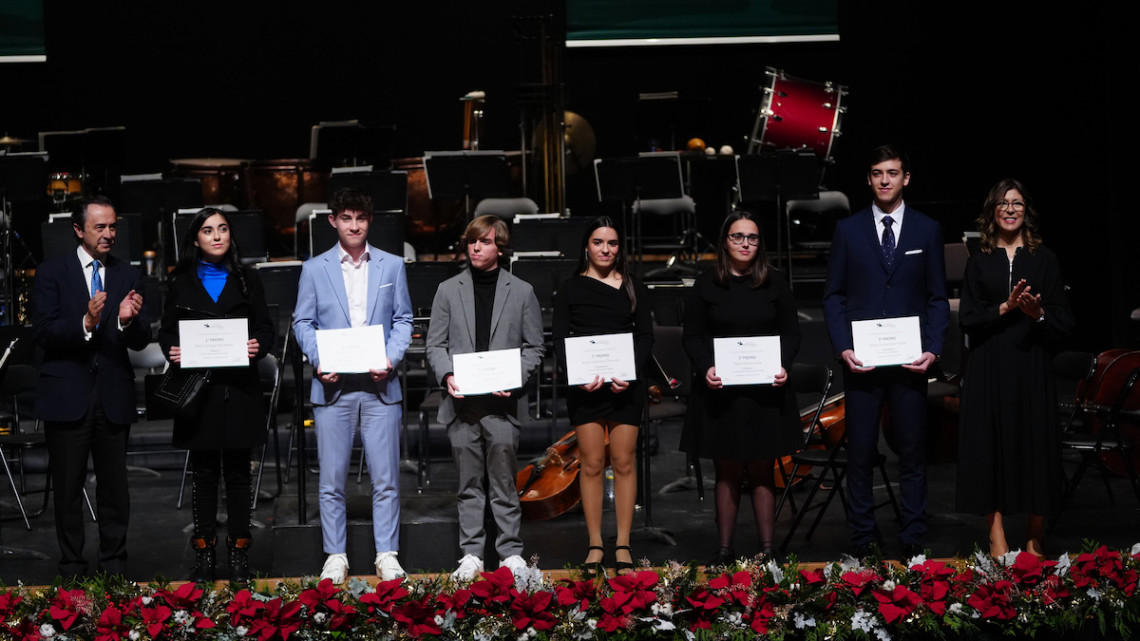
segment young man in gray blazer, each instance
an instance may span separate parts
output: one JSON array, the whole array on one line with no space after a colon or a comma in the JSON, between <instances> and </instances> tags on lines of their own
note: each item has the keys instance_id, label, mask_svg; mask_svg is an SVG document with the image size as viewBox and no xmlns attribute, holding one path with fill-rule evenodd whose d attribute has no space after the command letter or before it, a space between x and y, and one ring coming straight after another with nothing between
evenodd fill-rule
<instances>
[{"instance_id":1,"label":"young man in gray blazer","mask_svg":"<svg viewBox=\"0 0 1140 641\"><path fill-rule=\"evenodd\" d=\"M527 565L521 555L524 546L519 535L521 512L516 489L516 452L519 434L518 406L521 390L501 390L489 395L464 396L453 375L453 355L473 352L521 348L521 379L524 383L536 372L545 350L540 306L531 286L498 266L509 245L509 229L500 218L488 215L476 218L468 225L463 236L471 267L441 284L435 295L427 337L427 356L431 368L447 392L439 409L439 420L446 426L459 476L457 495L460 527L460 546L464 555L452 577L459 581L473 580L483 569L483 552L485 543L484 510L488 489L491 496L491 509L499 533L495 545L502 567L509 567L518 579Z\"/></svg>"}]
</instances>

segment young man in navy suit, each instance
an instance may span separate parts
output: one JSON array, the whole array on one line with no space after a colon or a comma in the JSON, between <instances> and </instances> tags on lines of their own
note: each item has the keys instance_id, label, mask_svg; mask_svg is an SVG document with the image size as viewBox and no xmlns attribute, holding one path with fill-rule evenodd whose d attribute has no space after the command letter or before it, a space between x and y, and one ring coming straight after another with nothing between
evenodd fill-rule
<instances>
[{"instance_id":1,"label":"young man in navy suit","mask_svg":"<svg viewBox=\"0 0 1140 641\"><path fill-rule=\"evenodd\" d=\"M360 190L345 187L333 195L329 222L338 232L338 245L303 264L293 324L298 343L315 370L311 393L317 437L320 470L319 497L324 552L329 555L320 574L338 584L346 581L348 568L346 544L347 517L345 489L355 433L358 427L372 483L372 508L376 574L385 581L406 575L398 561L400 508L399 485L399 437L402 420L402 391L395 371L410 345L413 317L403 258L374 248L366 241L374 210L371 198ZM383 325L387 366L367 373L339 373L322 370L315 330L352 328Z\"/></svg>"},{"instance_id":2,"label":"young man in navy suit","mask_svg":"<svg viewBox=\"0 0 1140 641\"><path fill-rule=\"evenodd\" d=\"M910 179L908 160L903 150L887 144L872 151L867 179L873 193L873 205L839 222L834 236L823 302L825 318L835 355L842 363L846 396L848 523L852 542L858 555L865 556L880 537L875 520L872 484L873 461L878 449L880 415L884 404L888 405L899 456L899 483L903 518L898 536L905 559L920 553L925 532L926 482L924 439L926 416L927 369L939 358L949 318L940 224L903 203L903 191ZM866 367L854 352L851 325L852 321L917 315L921 330L922 354L915 362L891 367Z\"/></svg>"},{"instance_id":3,"label":"young man in navy suit","mask_svg":"<svg viewBox=\"0 0 1140 641\"><path fill-rule=\"evenodd\" d=\"M126 456L129 427L137 418L133 381L134 374L126 349L142 350L151 340L148 317L143 311L143 278L139 271L109 254L116 240L117 216L111 201L100 195L84 201L71 215L78 242L77 251L45 261L37 269L33 298L34 337L45 353L36 386L36 415L44 421L54 490L55 524L61 555L59 570L62 577L85 575L88 565L84 555L84 524L82 496L89 454L94 462L99 539L98 569L108 574L125 575L127 567L126 540L130 507L127 481Z\"/></svg>"}]
</instances>

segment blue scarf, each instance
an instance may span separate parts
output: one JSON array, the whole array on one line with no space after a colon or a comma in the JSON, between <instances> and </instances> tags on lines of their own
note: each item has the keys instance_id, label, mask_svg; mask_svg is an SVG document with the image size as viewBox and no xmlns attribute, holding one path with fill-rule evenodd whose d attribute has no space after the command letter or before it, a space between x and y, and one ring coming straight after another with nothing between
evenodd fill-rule
<instances>
[{"instance_id":1,"label":"blue scarf","mask_svg":"<svg viewBox=\"0 0 1140 641\"><path fill-rule=\"evenodd\" d=\"M197 274L203 286L215 303L218 301L220 294L224 288L229 273L221 263L211 263L199 260L197 270Z\"/></svg>"}]
</instances>

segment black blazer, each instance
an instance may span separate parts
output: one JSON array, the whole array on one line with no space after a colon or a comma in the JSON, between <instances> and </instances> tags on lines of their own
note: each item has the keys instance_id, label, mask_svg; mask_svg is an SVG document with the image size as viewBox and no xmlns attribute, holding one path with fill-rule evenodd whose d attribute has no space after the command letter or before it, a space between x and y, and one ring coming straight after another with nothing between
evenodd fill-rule
<instances>
[{"instance_id":1,"label":"black blazer","mask_svg":"<svg viewBox=\"0 0 1140 641\"><path fill-rule=\"evenodd\" d=\"M176 417L174 421L173 445L190 449L247 448L265 442L265 406L257 370L257 362L272 350L277 332L270 318L263 288L254 270L247 269L245 275L249 295L243 295L237 278L231 273L216 303L209 295L195 272L178 274L172 282L166 298L159 339L163 354L169 357L170 346L179 345L178 320L247 317L250 337L258 340L260 351L248 367L213 368L207 393L196 417Z\"/></svg>"},{"instance_id":2,"label":"black blazer","mask_svg":"<svg viewBox=\"0 0 1140 641\"><path fill-rule=\"evenodd\" d=\"M120 303L132 289L141 294L144 290L144 279L138 270L112 256L106 257L104 287L108 296L99 324L89 341L84 339L83 322L90 296L82 266L74 252L45 261L37 268L32 299L34 336L44 353L36 388L36 417L46 421L76 421L85 415L93 389L98 393L106 420L118 424L131 424L137 419L134 385L134 374L126 349L142 350L151 340L150 317L145 299L139 315L121 332L118 328L118 311Z\"/></svg>"}]
</instances>

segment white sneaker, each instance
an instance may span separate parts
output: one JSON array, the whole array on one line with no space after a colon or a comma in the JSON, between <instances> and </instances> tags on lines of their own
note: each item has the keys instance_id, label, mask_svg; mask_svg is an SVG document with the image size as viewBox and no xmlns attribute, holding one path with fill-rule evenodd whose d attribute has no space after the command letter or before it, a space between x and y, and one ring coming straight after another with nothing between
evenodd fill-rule
<instances>
[{"instance_id":1,"label":"white sneaker","mask_svg":"<svg viewBox=\"0 0 1140 641\"><path fill-rule=\"evenodd\" d=\"M515 579L516 588L521 590L525 588L528 579L527 574L528 563L519 555L512 555L501 560L499 568L508 568L512 573Z\"/></svg>"},{"instance_id":2,"label":"white sneaker","mask_svg":"<svg viewBox=\"0 0 1140 641\"><path fill-rule=\"evenodd\" d=\"M475 579L479 573L483 572L484 568L482 559L471 554L467 554L460 560L458 569L451 574L452 581L471 581Z\"/></svg>"},{"instance_id":3,"label":"white sneaker","mask_svg":"<svg viewBox=\"0 0 1140 641\"><path fill-rule=\"evenodd\" d=\"M330 579L333 583L338 585L343 584L346 580L349 566L346 554L330 554L323 566L320 579Z\"/></svg>"},{"instance_id":4,"label":"white sneaker","mask_svg":"<svg viewBox=\"0 0 1140 641\"><path fill-rule=\"evenodd\" d=\"M406 573L397 560L397 552L393 551L378 553L375 560L376 573L382 581L387 581L400 578L405 577Z\"/></svg>"}]
</instances>

